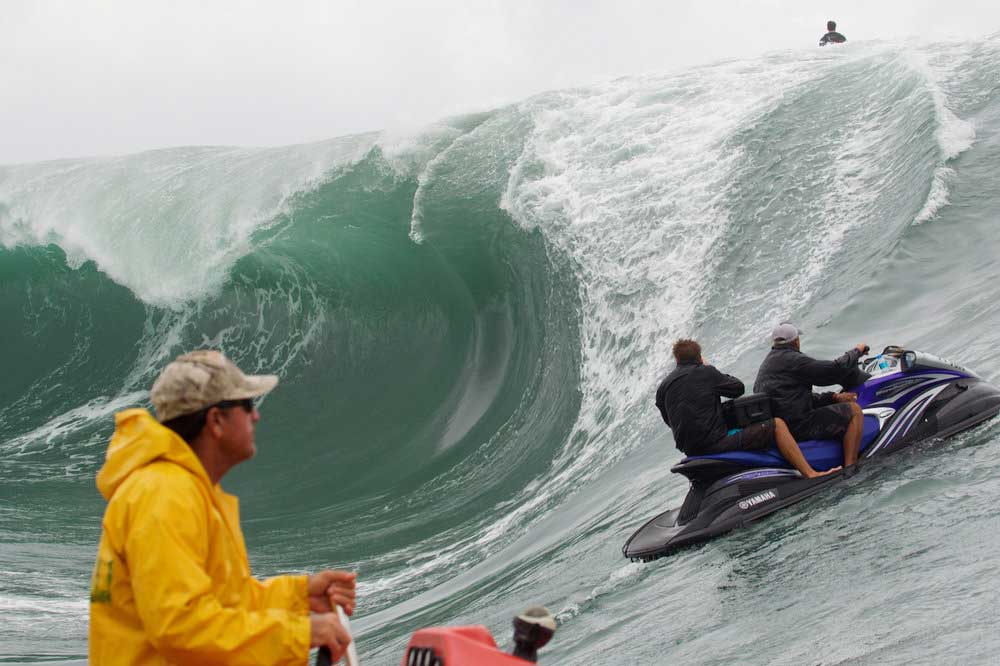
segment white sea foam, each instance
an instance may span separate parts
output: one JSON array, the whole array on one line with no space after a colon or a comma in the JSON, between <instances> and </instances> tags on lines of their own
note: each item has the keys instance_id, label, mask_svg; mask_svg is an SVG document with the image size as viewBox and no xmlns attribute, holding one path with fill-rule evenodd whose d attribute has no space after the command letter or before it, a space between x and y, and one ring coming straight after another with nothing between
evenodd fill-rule
<instances>
[{"instance_id":1,"label":"white sea foam","mask_svg":"<svg viewBox=\"0 0 1000 666\"><path fill-rule=\"evenodd\" d=\"M96 398L80 406L69 409L31 431L3 442L0 449L6 455L15 455L27 453L36 453L40 450L47 450L64 441L71 440L70 436L95 422L106 420L117 411L134 406L145 398L146 392L139 391L109 398Z\"/></svg>"},{"instance_id":2,"label":"white sea foam","mask_svg":"<svg viewBox=\"0 0 1000 666\"><path fill-rule=\"evenodd\" d=\"M448 149L457 141L462 141L463 137L455 130L451 130L447 148L439 149L428 159L422 159L414 160L413 155L420 157L426 154L423 149L426 142L407 141L387 144L386 152L401 173L416 172L418 185L414 193L409 236L416 243L421 243L423 239L422 223L423 213L423 202L427 183L434 177L437 166L446 160L449 153ZM414 151L414 145L418 150Z\"/></svg>"},{"instance_id":3,"label":"white sea foam","mask_svg":"<svg viewBox=\"0 0 1000 666\"><path fill-rule=\"evenodd\" d=\"M935 135L941 152L941 162L936 169L925 203L913 220L913 224L920 224L934 218L939 210L949 203L949 186L955 175L948 163L970 148L975 142L976 134L974 125L969 121L958 118L952 110L943 83L967 57L966 46L962 45L959 51L947 53L947 57L932 62L924 52L907 52L907 61L912 68L920 73L925 79L934 103L937 126Z\"/></svg>"},{"instance_id":4,"label":"white sea foam","mask_svg":"<svg viewBox=\"0 0 1000 666\"><path fill-rule=\"evenodd\" d=\"M0 595L0 610L12 615L17 614L24 616L40 616L52 619L59 616L73 618L81 616L87 612L89 605L88 601L72 597L62 598L57 604L50 598L43 599L39 598L8 595ZM18 572L8 572L14 575Z\"/></svg>"},{"instance_id":5,"label":"white sea foam","mask_svg":"<svg viewBox=\"0 0 1000 666\"><path fill-rule=\"evenodd\" d=\"M124 285L146 303L173 308L220 288L234 262L249 251L251 233L271 222L283 210L290 197L319 183L332 169L359 159L374 143L374 134L311 144L270 149L217 148L184 148L152 151L128 156L42 163L0 168L0 243L3 247L57 245L65 252L69 265L75 269L90 261L117 283Z\"/></svg>"},{"instance_id":6,"label":"white sea foam","mask_svg":"<svg viewBox=\"0 0 1000 666\"><path fill-rule=\"evenodd\" d=\"M679 75L619 80L597 88L540 97L521 106L535 118L535 130L521 159L514 165L502 204L521 226L541 229L550 243L573 261L581 285L583 353L581 414L569 441L586 441L582 448L568 447L555 463L545 492L533 495L491 527L492 532L507 530L548 501L549 494L583 483L625 452L620 445L647 422L649 395L656 377L669 364L669 341L691 330L694 315L714 269L714 248L727 233L731 220L718 198L740 154L725 147L725 139L779 102L786 91L815 75L814 68L791 62L765 67L737 62Z\"/></svg>"},{"instance_id":7,"label":"white sea foam","mask_svg":"<svg viewBox=\"0 0 1000 666\"><path fill-rule=\"evenodd\" d=\"M605 581L596 586L581 598L577 598L567 602L554 616L558 625L562 625L575 617L601 597L619 590L623 585L640 578L648 569L645 565L638 563L629 563L612 570Z\"/></svg>"}]
</instances>

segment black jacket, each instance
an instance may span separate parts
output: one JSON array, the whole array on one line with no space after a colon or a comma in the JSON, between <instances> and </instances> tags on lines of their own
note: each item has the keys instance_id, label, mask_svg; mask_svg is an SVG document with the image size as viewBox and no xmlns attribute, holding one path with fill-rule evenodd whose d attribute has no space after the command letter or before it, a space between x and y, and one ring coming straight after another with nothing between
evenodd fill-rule
<instances>
[{"instance_id":1,"label":"black jacket","mask_svg":"<svg viewBox=\"0 0 1000 666\"><path fill-rule=\"evenodd\" d=\"M843 43L847 41L846 37L840 33L835 31L830 31L823 35L819 43L819 46L824 46L828 43Z\"/></svg>"},{"instance_id":2,"label":"black jacket","mask_svg":"<svg viewBox=\"0 0 1000 666\"><path fill-rule=\"evenodd\" d=\"M664 421L672 430L677 448L688 455L697 455L700 450L724 437L727 431L722 413L720 396L733 398L742 395L745 389L743 382L712 367L698 362L686 362L677 364L677 368L661 382L656 394L656 404Z\"/></svg>"},{"instance_id":3,"label":"black jacket","mask_svg":"<svg viewBox=\"0 0 1000 666\"><path fill-rule=\"evenodd\" d=\"M761 364L754 386L754 393L765 393L771 396L773 414L791 425L801 421L813 410L833 403L833 393L812 394L813 385L825 386L837 384L850 388L864 382L869 376L858 369L857 363L861 353L855 347L833 361L822 361L816 360L786 345L775 345Z\"/></svg>"}]
</instances>

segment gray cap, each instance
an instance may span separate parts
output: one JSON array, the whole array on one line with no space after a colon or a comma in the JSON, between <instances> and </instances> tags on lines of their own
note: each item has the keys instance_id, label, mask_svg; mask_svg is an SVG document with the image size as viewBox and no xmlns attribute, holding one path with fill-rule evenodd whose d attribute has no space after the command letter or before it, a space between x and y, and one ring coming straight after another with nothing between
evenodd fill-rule
<instances>
[{"instance_id":1,"label":"gray cap","mask_svg":"<svg viewBox=\"0 0 1000 666\"><path fill-rule=\"evenodd\" d=\"M772 330L771 337L773 342L782 344L792 342L804 333L790 322L782 322Z\"/></svg>"},{"instance_id":2,"label":"gray cap","mask_svg":"<svg viewBox=\"0 0 1000 666\"><path fill-rule=\"evenodd\" d=\"M274 375L246 375L231 361L217 350L198 350L178 357L163 369L150 391L150 397L159 421L164 422L183 415L193 413L223 401L253 398L265 395L277 385L278 377Z\"/></svg>"}]
</instances>

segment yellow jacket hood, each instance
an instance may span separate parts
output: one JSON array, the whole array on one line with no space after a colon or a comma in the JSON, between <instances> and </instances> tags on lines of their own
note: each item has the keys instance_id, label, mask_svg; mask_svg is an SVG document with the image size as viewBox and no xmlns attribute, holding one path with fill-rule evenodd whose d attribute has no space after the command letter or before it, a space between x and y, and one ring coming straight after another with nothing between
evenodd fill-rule
<instances>
[{"instance_id":1,"label":"yellow jacket hood","mask_svg":"<svg viewBox=\"0 0 1000 666\"><path fill-rule=\"evenodd\" d=\"M211 482L200 461L185 441L175 433L161 424L145 409L136 408L120 412L115 415L116 428L107 450L105 463L97 476L97 487L105 499L110 499L119 486L135 471L155 461L164 460L180 465L211 487Z\"/></svg>"}]
</instances>

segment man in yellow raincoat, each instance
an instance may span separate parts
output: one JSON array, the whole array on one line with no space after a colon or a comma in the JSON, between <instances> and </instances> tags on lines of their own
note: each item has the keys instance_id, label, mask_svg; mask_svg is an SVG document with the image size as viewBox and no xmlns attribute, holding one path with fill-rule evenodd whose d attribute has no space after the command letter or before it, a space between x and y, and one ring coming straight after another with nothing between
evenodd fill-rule
<instances>
[{"instance_id":1,"label":"man in yellow raincoat","mask_svg":"<svg viewBox=\"0 0 1000 666\"><path fill-rule=\"evenodd\" d=\"M220 352L203 350L180 356L162 371L149 394L159 420L140 408L117 413L116 428L97 479L98 489L108 501L91 589L89 655L92 666L154 664L224 664L252 666L306 664L310 647L327 646L338 660L351 639L333 611L339 603L349 615L355 608L355 574L331 569L307 576L280 576L261 582L252 577L239 520L238 499L220 489L219 481L230 468L255 455L254 430L260 415L252 401L273 389L278 381L275 375L247 376Z\"/></svg>"}]
</instances>

